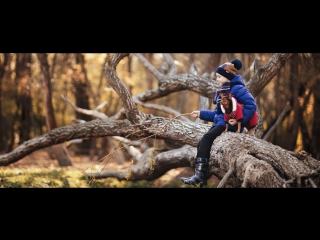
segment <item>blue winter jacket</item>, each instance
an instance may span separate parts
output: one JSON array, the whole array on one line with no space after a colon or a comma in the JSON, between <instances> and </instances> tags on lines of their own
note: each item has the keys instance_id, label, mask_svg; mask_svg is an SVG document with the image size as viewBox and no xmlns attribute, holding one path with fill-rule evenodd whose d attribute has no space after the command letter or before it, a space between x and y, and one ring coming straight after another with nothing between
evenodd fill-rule
<instances>
[{"instance_id":1,"label":"blue winter jacket","mask_svg":"<svg viewBox=\"0 0 320 240\"><path fill-rule=\"evenodd\" d=\"M256 103L252 95L247 89L241 76L242 75L236 75L230 82L230 90L231 94L235 97L240 104L243 104L243 116L241 128L241 133L245 124L246 124L256 111ZM207 121L213 122L212 126L220 125L225 127L226 125L224 118L224 114L221 110L220 103L217 103L217 99L213 98L213 104L217 104L214 110L200 110L200 119ZM233 126L229 125L228 130L235 132L237 129L237 125Z\"/></svg>"}]
</instances>

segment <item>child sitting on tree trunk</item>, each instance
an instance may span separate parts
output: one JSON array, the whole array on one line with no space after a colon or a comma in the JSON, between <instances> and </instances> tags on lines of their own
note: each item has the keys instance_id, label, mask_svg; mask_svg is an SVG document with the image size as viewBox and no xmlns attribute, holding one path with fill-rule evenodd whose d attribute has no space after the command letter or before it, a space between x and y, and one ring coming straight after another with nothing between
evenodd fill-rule
<instances>
[{"instance_id":1,"label":"child sitting on tree trunk","mask_svg":"<svg viewBox=\"0 0 320 240\"><path fill-rule=\"evenodd\" d=\"M220 103L220 97L215 90L215 92L212 103L217 105L214 110L196 110L190 113L193 117L197 117L203 120L213 122L211 128L203 135L198 144L197 148L197 152L195 160L195 174L190 177L182 177L180 181L190 185L207 185L207 178L209 167L210 151L214 140L223 133L226 127L226 124L224 120L224 114L221 110ZM256 103L252 95L247 89L241 76L235 73L242 68L242 62L238 59L234 59L229 62L227 62L217 67L216 72L217 81L221 87L223 83L230 82L230 91L240 104L243 104L243 117L241 121L243 123L241 126L240 132L242 132L245 124L252 118L256 111ZM236 132L237 130L236 123L237 125L237 120L231 118L228 123L229 124L228 131Z\"/></svg>"},{"instance_id":2,"label":"child sitting on tree trunk","mask_svg":"<svg viewBox=\"0 0 320 240\"><path fill-rule=\"evenodd\" d=\"M224 82L222 86L220 91L218 91L218 93L221 99L220 103L222 112L224 113L224 120L226 123L226 128L224 132L228 131L229 124L228 123L230 119L234 119L237 120L237 133L240 133L241 129L241 121L243 118L243 105L238 103L238 102L232 95L230 91L230 82ZM245 126L248 130L247 134L251 136L255 127L258 123L258 116L256 112L255 112L251 119L247 122Z\"/></svg>"}]
</instances>

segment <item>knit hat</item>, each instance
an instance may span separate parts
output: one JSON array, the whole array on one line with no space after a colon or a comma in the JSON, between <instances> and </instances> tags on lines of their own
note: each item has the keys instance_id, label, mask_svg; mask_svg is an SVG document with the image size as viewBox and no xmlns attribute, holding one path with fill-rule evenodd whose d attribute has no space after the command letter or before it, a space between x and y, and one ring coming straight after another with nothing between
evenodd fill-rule
<instances>
[{"instance_id":1,"label":"knit hat","mask_svg":"<svg viewBox=\"0 0 320 240\"><path fill-rule=\"evenodd\" d=\"M213 104L217 104L220 103L221 99L220 95L218 94L222 93L224 96L228 97L228 96L230 92L230 82L224 82L220 90L215 90L217 91L213 92L213 98L212 100Z\"/></svg>"},{"instance_id":2,"label":"knit hat","mask_svg":"<svg viewBox=\"0 0 320 240\"><path fill-rule=\"evenodd\" d=\"M236 71L241 69L243 64L242 65L242 61L236 58L228 62L227 62L223 64L218 67L217 66L216 73L217 73L225 77L229 80L231 80L235 77Z\"/></svg>"},{"instance_id":3,"label":"knit hat","mask_svg":"<svg viewBox=\"0 0 320 240\"><path fill-rule=\"evenodd\" d=\"M225 96L228 96L230 92L230 82L226 82L224 83L223 83L221 87L220 92L221 93Z\"/></svg>"}]
</instances>

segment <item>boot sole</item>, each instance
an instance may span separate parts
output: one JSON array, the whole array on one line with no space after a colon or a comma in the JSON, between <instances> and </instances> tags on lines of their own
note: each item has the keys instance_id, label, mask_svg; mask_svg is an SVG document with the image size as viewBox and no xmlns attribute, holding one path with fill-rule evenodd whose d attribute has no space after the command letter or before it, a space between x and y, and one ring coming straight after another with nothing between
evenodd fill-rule
<instances>
[{"instance_id":1,"label":"boot sole","mask_svg":"<svg viewBox=\"0 0 320 240\"><path fill-rule=\"evenodd\" d=\"M195 182L190 183L186 182L181 178L180 180L185 184L189 185L198 186L199 185L201 189L203 187L201 186L206 186L207 184L207 182L201 182L201 181L197 183ZM186 180L189 178L184 179Z\"/></svg>"}]
</instances>

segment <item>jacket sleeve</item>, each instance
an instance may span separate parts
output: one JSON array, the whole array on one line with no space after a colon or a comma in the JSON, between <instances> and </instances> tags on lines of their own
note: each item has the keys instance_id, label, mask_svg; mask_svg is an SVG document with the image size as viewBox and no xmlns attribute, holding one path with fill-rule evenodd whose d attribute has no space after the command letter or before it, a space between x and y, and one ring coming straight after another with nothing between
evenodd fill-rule
<instances>
[{"instance_id":1,"label":"jacket sleeve","mask_svg":"<svg viewBox=\"0 0 320 240\"><path fill-rule=\"evenodd\" d=\"M247 88L241 85L237 85L233 86L231 91L232 93L239 103L243 105L243 121L242 119L243 124L246 124L254 114L256 111L256 103L253 97L249 91L248 92Z\"/></svg>"},{"instance_id":2,"label":"jacket sleeve","mask_svg":"<svg viewBox=\"0 0 320 240\"><path fill-rule=\"evenodd\" d=\"M218 103L213 111L211 110L200 110L200 119L203 120L213 122L214 120L214 118L218 110L218 105L219 105Z\"/></svg>"}]
</instances>

